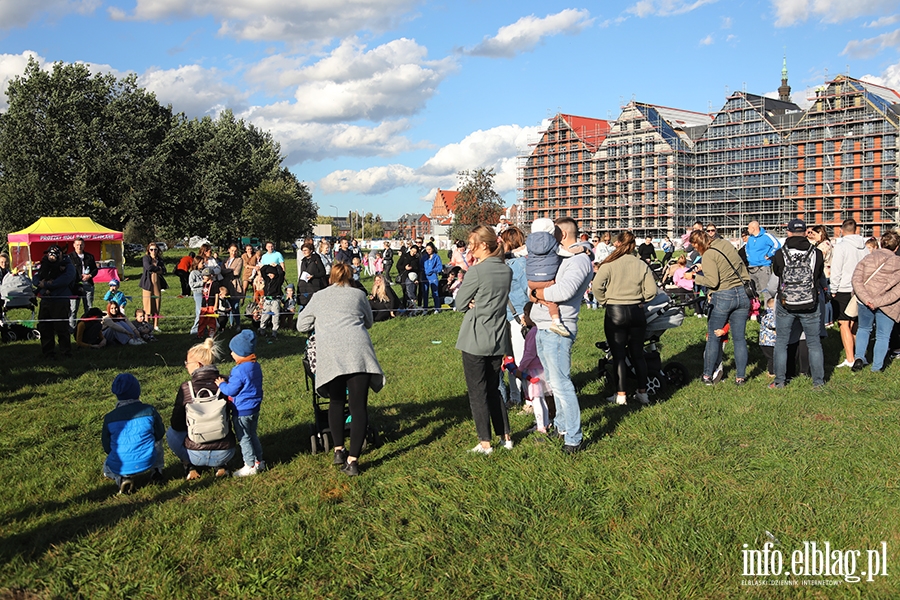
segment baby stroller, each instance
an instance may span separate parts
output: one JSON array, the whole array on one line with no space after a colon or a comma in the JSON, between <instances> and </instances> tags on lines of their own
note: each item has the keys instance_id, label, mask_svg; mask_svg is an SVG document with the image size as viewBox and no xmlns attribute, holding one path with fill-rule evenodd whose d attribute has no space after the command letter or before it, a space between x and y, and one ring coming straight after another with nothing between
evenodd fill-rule
<instances>
[{"instance_id":1,"label":"baby stroller","mask_svg":"<svg viewBox=\"0 0 900 600\"><path fill-rule=\"evenodd\" d=\"M657 283L662 283L665 273L664 267L660 261L656 260L651 260L648 265Z\"/></svg>"},{"instance_id":2,"label":"baby stroller","mask_svg":"<svg viewBox=\"0 0 900 600\"><path fill-rule=\"evenodd\" d=\"M307 341L306 351L302 360L304 370L306 387L307 391L312 391L313 421L310 427L310 442L311 454L315 455L320 452L328 453L333 448L333 441L329 424L328 413L330 399L319 395L315 387L315 338L313 333ZM369 444L377 445L381 442L378 432L371 425L371 420L363 446L364 450ZM351 418L348 407L345 403L344 409L345 425L345 437L349 436ZM314 382L311 389L310 382Z\"/></svg>"},{"instance_id":3,"label":"baby stroller","mask_svg":"<svg viewBox=\"0 0 900 600\"><path fill-rule=\"evenodd\" d=\"M665 387L677 388L687 384L690 380L688 370L683 364L672 361L663 365L661 361L659 340L666 330L679 327L685 318L684 307L694 302L678 303L661 291L652 301L645 306L647 325L643 351L648 370L647 393L652 396L657 394ZM602 341L595 344L604 354L598 361L598 375L601 379L610 376L612 369L612 355L607 341ZM626 357L629 377L636 380L637 376L630 360Z\"/></svg>"},{"instance_id":4,"label":"baby stroller","mask_svg":"<svg viewBox=\"0 0 900 600\"><path fill-rule=\"evenodd\" d=\"M0 337L4 341L12 341L30 339L39 339L40 335L36 328L35 313L37 301L31 280L23 273L16 274L8 273L0 284L0 326ZM16 322L10 322L8 312L15 309L25 309L31 311L30 318Z\"/></svg>"}]
</instances>

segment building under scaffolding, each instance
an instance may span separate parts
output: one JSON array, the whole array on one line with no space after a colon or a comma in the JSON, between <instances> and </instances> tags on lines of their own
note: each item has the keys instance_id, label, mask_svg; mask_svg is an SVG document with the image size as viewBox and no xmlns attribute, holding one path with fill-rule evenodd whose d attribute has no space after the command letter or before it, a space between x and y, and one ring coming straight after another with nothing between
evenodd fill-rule
<instances>
[{"instance_id":1,"label":"building under scaffolding","mask_svg":"<svg viewBox=\"0 0 900 600\"><path fill-rule=\"evenodd\" d=\"M842 75L815 92L812 106L806 111L789 101L786 67L783 73L779 100L741 92L733 93L715 116L632 101L614 122L558 114L527 154L519 157L519 193L529 224L534 218L572 216L588 234L629 229L642 236L679 236L696 220L715 223L726 236L735 237L750 220L757 220L767 229L778 231L795 215L836 230L846 217L857 219L864 235L876 235L897 225L899 218L897 137L900 132L900 93Z\"/></svg>"}]
</instances>

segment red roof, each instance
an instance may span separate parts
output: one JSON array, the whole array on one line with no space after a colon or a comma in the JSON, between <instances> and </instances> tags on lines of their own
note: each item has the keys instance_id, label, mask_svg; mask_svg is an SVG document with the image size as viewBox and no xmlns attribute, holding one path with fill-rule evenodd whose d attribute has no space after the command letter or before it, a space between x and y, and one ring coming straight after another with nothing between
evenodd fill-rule
<instances>
[{"instance_id":1,"label":"red roof","mask_svg":"<svg viewBox=\"0 0 900 600\"><path fill-rule=\"evenodd\" d=\"M605 120L564 114L560 113L559 115L569 126L578 138L593 150L596 150L606 137L611 129L611 124Z\"/></svg>"},{"instance_id":2,"label":"red roof","mask_svg":"<svg viewBox=\"0 0 900 600\"><path fill-rule=\"evenodd\" d=\"M455 207L455 200L458 194L457 191L444 190L438 189L435 198L431 214L432 217L442 217L447 215L454 211Z\"/></svg>"}]
</instances>

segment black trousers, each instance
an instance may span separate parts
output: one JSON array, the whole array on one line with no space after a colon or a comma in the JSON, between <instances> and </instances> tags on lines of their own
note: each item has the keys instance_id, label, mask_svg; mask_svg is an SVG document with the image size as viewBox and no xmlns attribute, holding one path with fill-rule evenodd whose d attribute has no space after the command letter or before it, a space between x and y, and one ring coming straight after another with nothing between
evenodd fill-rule
<instances>
[{"instance_id":1,"label":"black trousers","mask_svg":"<svg viewBox=\"0 0 900 600\"><path fill-rule=\"evenodd\" d=\"M58 337L60 350L66 355L71 355L71 336L69 327L70 303L69 298L61 298L47 297L41 299L38 315L38 330L41 336L41 349L44 356L55 356L55 338Z\"/></svg>"},{"instance_id":2,"label":"black trousers","mask_svg":"<svg viewBox=\"0 0 900 600\"><path fill-rule=\"evenodd\" d=\"M630 305L619 305L607 304L604 323L606 339L612 353L616 390L625 393L628 371L626 360L627 355L630 359L636 375L638 389L646 389L648 371L643 352L643 346L646 330L646 317L644 311L638 304Z\"/></svg>"},{"instance_id":3,"label":"black trousers","mask_svg":"<svg viewBox=\"0 0 900 600\"><path fill-rule=\"evenodd\" d=\"M365 439L368 422L367 404L370 378L370 373L355 373L337 377L328 384L329 399L330 399L328 415L329 425L334 446L343 446L345 426L344 403L348 403L351 418L349 456L359 457Z\"/></svg>"},{"instance_id":4,"label":"black trousers","mask_svg":"<svg viewBox=\"0 0 900 600\"><path fill-rule=\"evenodd\" d=\"M491 424L496 435L503 437L509 433L510 429L507 412L502 400L499 388L502 356L480 356L462 352L463 368L469 396L470 405L478 436L480 441L491 441Z\"/></svg>"}]
</instances>

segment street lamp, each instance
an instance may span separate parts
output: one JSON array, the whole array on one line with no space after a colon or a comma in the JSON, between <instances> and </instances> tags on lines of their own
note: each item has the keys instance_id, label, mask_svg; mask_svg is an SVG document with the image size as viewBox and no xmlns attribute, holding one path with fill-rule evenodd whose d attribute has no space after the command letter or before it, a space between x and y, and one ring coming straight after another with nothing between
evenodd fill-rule
<instances>
[{"instance_id":1,"label":"street lamp","mask_svg":"<svg viewBox=\"0 0 900 600\"><path fill-rule=\"evenodd\" d=\"M334 232L334 228L338 226L336 222L338 217L338 209L336 205L328 205L333 208L334 208L335 212L335 214L333 222L333 227L332 232Z\"/></svg>"}]
</instances>

